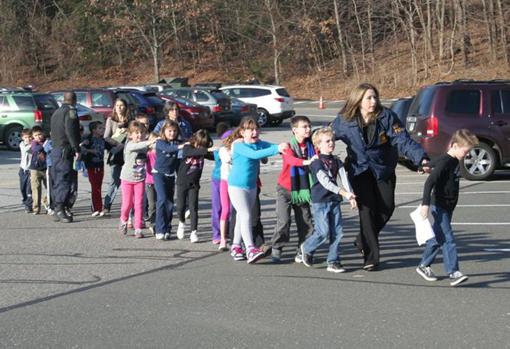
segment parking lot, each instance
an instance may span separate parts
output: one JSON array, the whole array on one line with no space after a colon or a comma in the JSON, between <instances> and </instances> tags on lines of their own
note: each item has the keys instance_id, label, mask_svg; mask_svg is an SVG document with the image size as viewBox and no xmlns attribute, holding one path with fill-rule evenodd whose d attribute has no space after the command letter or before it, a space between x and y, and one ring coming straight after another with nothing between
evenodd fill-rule
<instances>
[{"instance_id":1,"label":"parking lot","mask_svg":"<svg viewBox=\"0 0 510 349\"><path fill-rule=\"evenodd\" d=\"M309 268L293 263L292 247L285 250L284 263L275 265L268 259L254 265L232 261L228 254L219 252L210 242L209 183L211 164L207 164L203 175L200 205L199 233L203 243L192 244L185 240L157 241L152 237L141 240L121 237L117 231L118 202L110 216L93 219L89 211L89 183L81 175L75 223L66 225L54 223L49 217L26 215L18 205L17 170L18 153L1 149L0 154L0 214L2 243L0 247L0 347L45 348L165 347L176 348L309 348L398 347L429 348L434 347L509 348L510 318L510 171L498 171L491 181L479 182L461 180L461 193L453 224L459 248L461 270L471 277L462 287L451 288L444 276L440 257L433 268L441 279L429 284L414 272L422 250L416 243L409 214L420 202L425 177L402 166L397 167L396 211L381 235L382 266L380 271L368 273L362 270L362 259L351 245L358 230L357 213L343 206L345 234L341 246L346 274L332 274L325 271L325 262ZM266 237L270 239L275 223L275 182L282 161L276 156L262 170L262 220ZM332 120L341 103L329 103L321 111L315 101L296 104L297 113L309 115L317 127ZM290 131L286 121L281 127L264 129L262 139L277 142L289 139ZM345 154L342 144L337 144L339 155ZM324 261L325 249L317 256Z\"/></svg>"}]
</instances>

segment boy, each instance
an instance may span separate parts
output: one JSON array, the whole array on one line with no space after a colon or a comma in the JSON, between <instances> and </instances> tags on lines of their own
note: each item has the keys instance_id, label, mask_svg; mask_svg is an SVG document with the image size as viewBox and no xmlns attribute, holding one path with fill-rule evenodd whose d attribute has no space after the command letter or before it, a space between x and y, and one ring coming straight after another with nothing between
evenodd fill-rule
<instances>
[{"instance_id":1,"label":"boy","mask_svg":"<svg viewBox=\"0 0 510 349\"><path fill-rule=\"evenodd\" d=\"M19 145L21 153L20 167L19 172L19 177L20 189L22 197L22 201L26 213L32 213L32 196L30 176L30 172L29 168L31 161L31 129L22 129L21 136L22 140Z\"/></svg>"},{"instance_id":2,"label":"boy","mask_svg":"<svg viewBox=\"0 0 510 349\"><path fill-rule=\"evenodd\" d=\"M290 121L293 135L290 141L290 147L282 154L283 160L282 168L277 183L276 191L277 195L276 202L276 212L277 220L275 228L275 232L270 243L272 247L272 261L276 263L280 262L282 253L283 245L289 242L290 237L291 211L291 207L293 209L297 227L298 238L298 242L295 259L296 264L301 262L300 246L312 230L312 219L309 205L311 196L310 191L311 184L310 179L310 174L308 166L313 160L317 158L313 145L310 139L311 133L311 121L305 116L295 116Z\"/></svg>"},{"instance_id":3,"label":"boy","mask_svg":"<svg viewBox=\"0 0 510 349\"><path fill-rule=\"evenodd\" d=\"M420 213L425 219L429 212L429 207L434 220L433 228L435 237L428 240L420 263L416 270L418 274L428 281L436 281L437 278L430 267L441 247L443 254L444 268L450 278L450 285L455 287L469 278L459 271L458 260L456 245L451 225L452 216L458 200L459 190L459 162L478 142L478 138L464 128L455 132L451 138L449 151L434 161L434 168L425 183Z\"/></svg>"},{"instance_id":4,"label":"boy","mask_svg":"<svg viewBox=\"0 0 510 349\"><path fill-rule=\"evenodd\" d=\"M92 205L92 217L100 217L104 216L101 194L101 190L104 174L104 155L105 149L109 150L110 148L109 143L106 142L103 137L105 129L101 122L91 122L89 125L90 134L83 143L82 151L84 164L87 171L89 181L91 185Z\"/></svg>"},{"instance_id":5,"label":"boy","mask_svg":"<svg viewBox=\"0 0 510 349\"><path fill-rule=\"evenodd\" d=\"M45 190L47 185L46 182L46 153L44 150L43 146L45 138L42 128L39 126L34 126L32 129L32 137L31 150L32 156L30 165L31 185L33 200L32 210L34 215L40 214L41 208L41 203L46 206L47 202L46 193L42 189L43 185Z\"/></svg>"},{"instance_id":6,"label":"boy","mask_svg":"<svg viewBox=\"0 0 510 349\"><path fill-rule=\"evenodd\" d=\"M342 229L342 218L340 206L343 197L349 201L352 210L357 207L356 201L341 160L333 154L335 147L335 140L333 132L329 126L318 130L313 135L313 144L319 149L320 153L319 157L313 161L310 167L314 181L311 191L311 198L314 215L315 228L313 234L305 240L301 247L302 259L304 266L311 267L313 263L313 254L320 245L322 245L329 237L329 252L327 258L327 271L337 273L345 272L345 270L340 262L338 250L339 244L343 234ZM342 187L337 184L337 179L339 175L341 179Z\"/></svg>"}]
</instances>

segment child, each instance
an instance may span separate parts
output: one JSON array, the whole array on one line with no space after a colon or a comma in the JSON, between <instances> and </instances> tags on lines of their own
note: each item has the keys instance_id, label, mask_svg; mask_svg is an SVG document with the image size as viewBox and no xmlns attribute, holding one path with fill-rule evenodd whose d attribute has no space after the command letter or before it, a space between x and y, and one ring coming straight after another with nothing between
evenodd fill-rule
<instances>
[{"instance_id":1,"label":"child","mask_svg":"<svg viewBox=\"0 0 510 349\"><path fill-rule=\"evenodd\" d=\"M221 170L222 162L220 158L219 149L213 152L215 164L211 174L211 212L212 234L212 240L213 244L221 244L220 218L222 210L220 190L221 176ZM231 131L225 136L228 129L228 125L224 123L219 123L216 130L218 137L222 140L228 136L231 132Z\"/></svg>"},{"instance_id":2,"label":"child","mask_svg":"<svg viewBox=\"0 0 510 349\"><path fill-rule=\"evenodd\" d=\"M220 177L219 192L221 209L220 207L220 242L219 251L227 251L227 231L228 223L230 218L231 204L228 192L228 179L231 169L231 146L233 141L239 137L233 132L229 130L222 135L223 145L218 152L221 164L220 171Z\"/></svg>"},{"instance_id":3,"label":"child","mask_svg":"<svg viewBox=\"0 0 510 349\"><path fill-rule=\"evenodd\" d=\"M276 213L277 219L274 234L271 241L272 251L272 261L277 263L280 262L283 246L290 239L291 209L293 209L298 233L298 245L296 251L295 262L299 264L302 260L300 250L301 244L305 241L312 229L312 218L310 210L311 190L311 176L308 167L316 157L314 147L310 138L311 134L311 121L305 116L295 116L290 121L293 135L290 141L290 148L285 151L282 155L283 160L282 169L278 178L276 190Z\"/></svg>"},{"instance_id":4,"label":"child","mask_svg":"<svg viewBox=\"0 0 510 349\"><path fill-rule=\"evenodd\" d=\"M18 172L19 177L20 189L22 197L22 202L26 213L30 213L33 212L32 207L33 203L32 198L31 182L30 179L31 176L29 168L31 163L31 129L22 129L21 136L22 140L19 145L21 154L20 165L19 174Z\"/></svg>"},{"instance_id":5,"label":"child","mask_svg":"<svg viewBox=\"0 0 510 349\"><path fill-rule=\"evenodd\" d=\"M154 184L153 171L155 164L156 159L156 155L155 144L153 144L149 149L147 153L146 172L145 186L146 198L146 203L147 221L149 225L149 229L155 236L155 231L156 203L157 198L155 189ZM150 133L148 140L151 141L157 141L158 135L154 133Z\"/></svg>"},{"instance_id":6,"label":"child","mask_svg":"<svg viewBox=\"0 0 510 349\"><path fill-rule=\"evenodd\" d=\"M254 245L252 235L252 208L255 203L257 192L257 178L259 171L260 163L260 159L275 155L289 147L285 142L277 145L259 140L259 127L256 121L250 117L246 117L241 120L238 131L242 139L234 142L232 146L232 166L230 174L228 178L228 193L237 214L233 243L232 242L231 254L234 260L242 260L246 257L241 247L241 240L243 240L248 251L247 256L247 262L251 264L255 262L264 256L264 252Z\"/></svg>"},{"instance_id":7,"label":"child","mask_svg":"<svg viewBox=\"0 0 510 349\"><path fill-rule=\"evenodd\" d=\"M171 223L174 204L175 180L176 173L179 164L178 153L182 147L177 140L179 136L179 127L176 122L169 120L162 125L160 132L160 137L155 144L156 159L152 170L154 183L154 188L156 192L156 206L155 233L156 239L161 240L170 238Z\"/></svg>"},{"instance_id":8,"label":"child","mask_svg":"<svg viewBox=\"0 0 510 349\"><path fill-rule=\"evenodd\" d=\"M143 205L146 155L147 147L154 143L154 141L144 141L146 131L145 126L137 121L133 121L129 124L128 131L128 135L129 141L125 143L124 152L124 164L122 168L120 176L121 180L122 200L120 223L120 230L124 235L127 234L127 222L130 211L134 208L134 225L136 238L143 238L142 229Z\"/></svg>"},{"instance_id":9,"label":"child","mask_svg":"<svg viewBox=\"0 0 510 349\"><path fill-rule=\"evenodd\" d=\"M32 213L36 215L40 214L41 208L41 204L47 205L47 199L45 191L47 186L46 179L46 171L47 167L46 162L46 153L44 150L43 146L45 138L42 128L39 126L34 126L32 129L32 135L33 139L31 145L31 151L32 155L30 167L31 179L31 185L33 200ZM44 185L44 191L41 189Z\"/></svg>"},{"instance_id":10,"label":"child","mask_svg":"<svg viewBox=\"0 0 510 349\"><path fill-rule=\"evenodd\" d=\"M430 267L441 247L443 254L444 269L449 274L451 286L456 286L469 278L459 271L457 251L451 223L452 215L458 200L459 192L459 162L478 142L478 138L464 128L455 132L451 138L449 151L434 161L433 170L425 182L420 213L425 219L429 212L429 207L434 220L433 228L435 237L428 240L420 263L416 270L426 281L436 281L437 278Z\"/></svg>"},{"instance_id":11,"label":"child","mask_svg":"<svg viewBox=\"0 0 510 349\"><path fill-rule=\"evenodd\" d=\"M200 186L200 180L204 164L204 157L210 160L214 159L212 153L217 149L212 147L213 143L207 131L202 129L196 132L189 140L189 144L185 144L182 150L182 154L183 158L180 163L177 178L177 205L179 224L177 231L177 236L179 240L184 238L185 221L186 201L189 205L191 218L191 227L190 241L193 243L200 241L197 233L198 219L198 198Z\"/></svg>"},{"instance_id":12,"label":"child","mask_svg":"<svg viewBox=\"0 0 510 349\"><path fill-rule=\"evenodd\" d=\"M313 178L313 185L311 189L311 198L315 224L313 233L304 242L301 246L302 261L305 266L310 267L313 263L313 254L319 246L323 244L329 237L329 252L327 258L327 271L337 273L345 272L345 270L340 262L339 253L339 245L343 234L342 229L342 218L340 204L343 197L349 200L352 209L356 208L355 196L353 193L341 160L333 154L335 147L335 140L332 128L326 127L318 130L312 135L313 143L320 153L319 157L313 161L310 167ZM337 177L341 178L342 188L337 183Z\"/></svg>"},{"instance_id":13,"label":"child","mask_svg":"<svg viewBox=\"0 0 510 349\"><path fill-rule=\"evenodd\" d=\"M92 217L100 217L104 216L102 197L102 185L104 174L104 155L105 149L110 149L111 147L104 139L104 125L100 122L90 122L89 127L90 133L82 144L83 161L87 172L89 181L91 185L92 207Z\"/></svg>"}]
</instances>

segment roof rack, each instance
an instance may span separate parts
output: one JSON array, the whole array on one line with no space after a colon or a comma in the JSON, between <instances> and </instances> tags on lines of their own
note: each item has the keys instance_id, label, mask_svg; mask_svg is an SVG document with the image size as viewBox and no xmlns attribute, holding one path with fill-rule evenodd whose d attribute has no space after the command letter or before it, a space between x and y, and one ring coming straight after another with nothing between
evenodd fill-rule
<instances>
[{"instance_id":1,"label":"roof rack","mask_svg":"<svg viewBox=\"0 0 510 349\"><path fill-rule=\"evenodd\" d=\"M193 88L199 89L212 90L217 90L222 87L222 83L216 82L208 82L206 83L198 83L194 85L193 84Z\"/></svg>"},{"instance_id":2,"label":"roof rack","mask_svg":"<svg viewBox=\"0 0 510 349\"><path fill-rule=\"evenodd\" d=\"M464 79L455 79L457 80L449 81L440 81L435 83L434 85L443 85L462 84L493 84L510 83L510 80L506 79L500 79L484 80Z\"/></svg>"}]
</instances>

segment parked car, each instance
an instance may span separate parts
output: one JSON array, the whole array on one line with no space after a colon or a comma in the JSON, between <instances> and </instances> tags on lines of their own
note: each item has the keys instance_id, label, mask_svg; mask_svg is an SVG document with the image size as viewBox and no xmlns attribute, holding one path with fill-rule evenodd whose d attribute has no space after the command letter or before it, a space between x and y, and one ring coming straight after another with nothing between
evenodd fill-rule
<instances>
[{"instance_id":1,"label":"parked car","mask_svg":"<svg viewBox=\"0 0 510 349\"><path fill-rule=\"evenodd\" d=\"M76 93L77 97L77 103L90 108L99 113L104 114L104 120L111 116L113 109L114 101L116 97L111 90L103 89L73 89L71 90L64 90L54 91L50 92L55 98L60 105L63 101L64 97L64 93L71 91Z\"/></svg>"},{"instance_id":2,"label":"parked car","mask_svg":"<svg viewBox=\"0 0 510 349\"><path fill-rule=\"evenodd\" d=\"M235 97L231 97L232 110L235 116L233 126L237 126L243 117L251 117L257 120L258 116L257 109L257 105L255 104L243 102L243 101Z\"/></svg>"},{"instance_id":3,"label":"parked car","mask_svg":"<svg viewBox=\"0 0 510 349\"><path fill-rule=\"evenodd\" d=\"M268 85L233 85L220 88L227 96L238 98L244 102L248 103L252 103L257 105L258 116L257 120L260 126L264 126L268 124L276 126L281 124L283 120L291 117L295 115L295 112L293 108L293 99L284 87Z\"/></svg>"},{"instance_id":4,"label":"parked car","mask_svg":"<svg viewBox=\"0 0 510 349\"><path fill-rule=\"evenodd\" d=\"M209 108L214 118L215 127L218 123L223 122L232 125L236 123L235 116L232 111L230 98L220 91L210 91L205 89L187 88L178 88L174 89L165 89L162 94L166 95L182 97L193 101Z\"/></svg>"},{"instance_id":5,"label":"parked car","mask_svg":"<svg viewBox=\"0 0 510 349\"><path fill-rule=\"evenodd\" d=\"M399 119L404 126L406 123L406 119L409 109L410 106L414 98L415 97L403 97L405 98L400 98L395 101L391 104L390 109L396 113Z\"/></svg>"},{"instance_id":6,"label":"parked car","mask_svg":"<svg viewBox=\"0 0 510 349\"><path fill-rule=\"evenodd\" d=\"M209 108L187 99L180 97L175 96L159 95L163 100L173 102L179 106L180 110L180 116L186 119L191 125L194 132L200 129L214 129L214 118Z\"/></svg>"},{"instance_id":7,"label":"parked car","mask_svg":"<svg viewBox=\"0 0 510 349\"><path fill-rule=\"evenodd\" d=\"M151 130L156 125L158 121L164 118L164 101L153 92L145 92L133 89L119 89L117 90L113 90L116 97L121 98L127 101L129 110L131 110L133 119L138 113L145 113L150 119Z\"/></svg>"},{"instance_id":8,"label":"parked car","mask_svg":"<svg viewBox=\"0 0 510 349\"><path fill-rule=\"evenodd\" d=\"M443 82L422 87L411 105L408 113L406 126L412 137L421 144L431 157L437 156L447 151L450 139L455 130L465 127L477 136L480 142L461 162L461 172L464 177L471 180L483 180L489 178L498 167L510 166L510 81L495 80L488 81L457 80L452 82Z\"/></svg>"},{"instance_id":9,"label":"parked car","mask_svg":"<svg viewBox=\"0 0 510 349\"><path fill-rule=\"evenodd\" d=\"M31 128L35 125L41 125L46 132L49 132L51 116L58 107L57 103L51 95L42 93L38 93L11 91L0 92L0 141L4 143L9 150L17 150L21 139L21 132L23 128Z\"/></svg>"},{"instance_id":10,"label":"parked car","mask_svg":"<svg viewBox=\"0 0 510 349\"><path fill-rule=\"evenodd\" d=\"M92 109L85 106L81 104L77 103L76 107L79 120L80 124L83 128L84 134L86 137L90 132L89 128L89 124L94 121L98 121L104 124L105 122L103 114L97 112Z\"/></svg>"}]
</instances>

